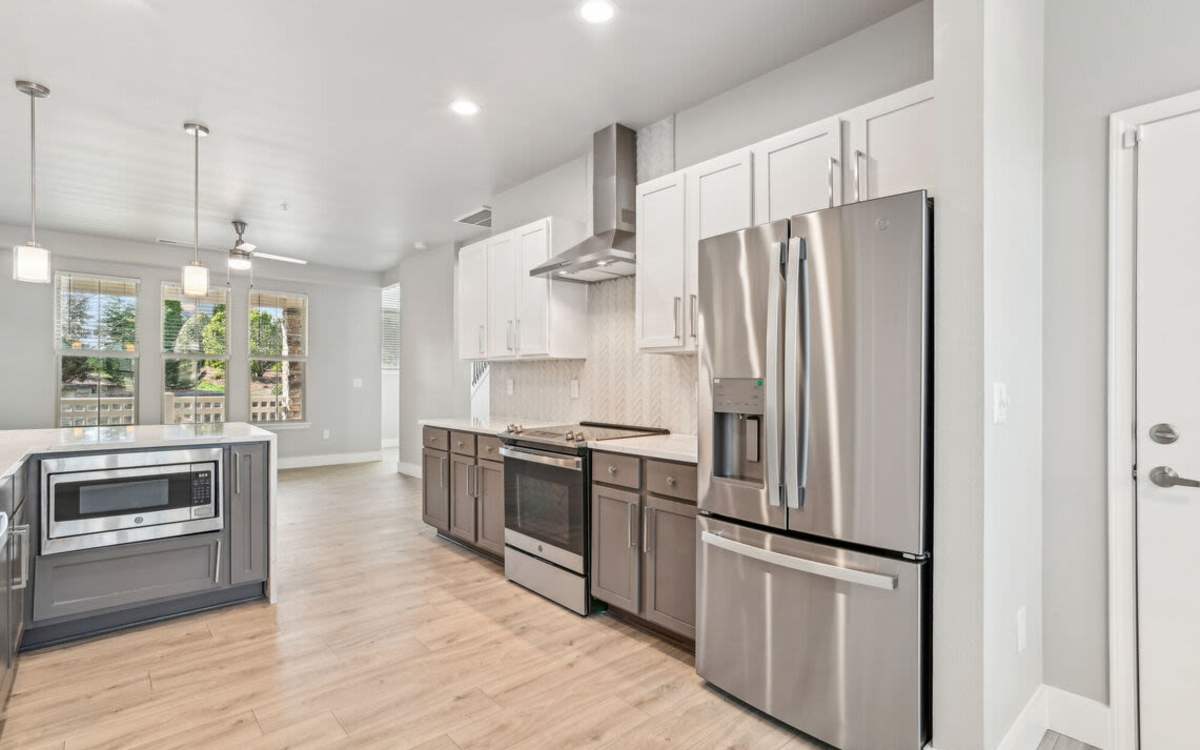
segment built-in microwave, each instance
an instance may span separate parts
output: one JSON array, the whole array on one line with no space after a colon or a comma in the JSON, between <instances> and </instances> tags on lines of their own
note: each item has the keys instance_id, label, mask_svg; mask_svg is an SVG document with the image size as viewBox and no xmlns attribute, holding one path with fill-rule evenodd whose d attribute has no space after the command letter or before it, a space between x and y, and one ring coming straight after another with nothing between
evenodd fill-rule
<instances>
[{"instance_id":1,"label":"built-in microwave","mask_svg":"<svg viewBox=\"0 0 1200 750\"><path fill-rule=\"evenodd\" d=\"M41 554L51 554L219 530L223 528L222 448L108 453L41 460Z\"/></svg>"}]
</instances>

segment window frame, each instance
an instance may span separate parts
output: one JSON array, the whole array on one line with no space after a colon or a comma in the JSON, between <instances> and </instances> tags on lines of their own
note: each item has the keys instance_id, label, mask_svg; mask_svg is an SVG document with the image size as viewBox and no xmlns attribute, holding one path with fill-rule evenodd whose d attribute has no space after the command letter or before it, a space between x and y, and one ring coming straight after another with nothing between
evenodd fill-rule
<instances>
[{"instance_id":1,"label":"window frame","mask_svg":"<svg viewBox=\"0 0 1200 750\"><path fill-rule=\"evenodd\" d=\"M226 364L223 417L222 423L228 421L230 400L231 346L232 290L228 285L224 287L226 319L225 326L225 353L219 356L200 353L185 353L169 352L162 348L166 321L165 304L167 300L166 291L169 287L177 289L180 297L187 297L183 293L182 284L176 281L164 280L160 282L158 306L159 317L156 340L160 350L160 365L158 369L158 379L161 394L166 393L166 362L173 361L223 360ZM160 424L210 424L201 422L166 422L167 415L164 413L160 415Z\"/></svg>"},{"instance_id":2,"label":"window frame","mask_svg":"<svg viewBox=\"0 0 1200 750\"><path fill-rule=\"evenodd\" d=\"M310 296L307 292L261 289L251 287L248 291L246 299L246 369L247 383L245 403L248 424L263 427L290 427L307 426L309 417L308 389L309 371L308 365L309 355ZM255 355L252 350L251 322L255 307L252 299L255 294L262 295L277 295L285 297L302 297L304 301L302 330L304 355L285 355L279 356ZM251 390L253 386L252 363L256 361L277 362L297 362L303 365L304 376L301 383L301 412L299 418L283 420L255 420L252 404L253 398Z\"/></svg>"},{"instance_id":3,"label":"window frame","mask_svg":"<svg viewBox=\"0 0 1200 750\"><path fill-rule=\"evenodd\" d=\"M132 361L132 425L140 424L140 387L141 345L138 321L141 311L142 278L130 277L63 269L54 271L51 300L52 312L52 344L55 360L54 426L59 429L73 429L93 427L117 427L129 425L100 425L99 396L97 400L97 421L95 425L62 425L62 366L64 357L77 357L103 359L126 359ZM131 284L134 289L134 348L132 352L125 350L78 349L67 349L63 347L61 332L61 284L64 277L74 277Z\"/></svg>"}]
</instances>

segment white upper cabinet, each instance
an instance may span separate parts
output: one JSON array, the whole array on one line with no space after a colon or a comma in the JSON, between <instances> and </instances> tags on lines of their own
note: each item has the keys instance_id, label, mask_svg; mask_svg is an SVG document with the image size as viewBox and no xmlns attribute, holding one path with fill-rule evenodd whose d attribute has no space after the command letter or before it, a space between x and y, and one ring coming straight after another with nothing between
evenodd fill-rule
<instances>
[{"instance_id":1,"label":"white upper cabinet","mask_svg":"<svg viewBox=\"0 0 1200 750\"><path fill-rule=\"evenodd\" d=\"M842 149L841 120L833 117L766 140L752 147L754 168L754 224L763 224L841 203L842 187L841 153Z\"/></svg>"},{"instance_id":2,"label":"white upper cabinet","mask_svg":"<svg viewBox=\"0 0 1200 750\"><path fill-rule=\"evenodd\" d=\"M464 359L581 359L587 356L587 336L586 319L587 285L528 275L530 270L584 238L585 232L582 223L553 218L545 218L460 249L458 279L455 304L458 318L459 356Z\"/></svg>"},{"instance_id":3,"label":"white upper cabinet","mask_svg":"<svg viewBox=\"0 0 1200 750\"><path fill-rule=\"evenodd\" d=\"M637 231L636 236L636 338L639 349L660 350L682 347L684 342L681 316L683 301L686 294L685 277L686 214L685 209L685 173L678 172L637 185L636 194Z\"/></svg>"},{"instance_id":4,"label":"white upper cabinet","mask_svg":"<svg viewBox=\"0 0 1200 750\"><path fill-rule=\"evenodd\" d=\"M933 191L936 165L935 144L934 82L930 81L854 109L844 115L849 133L844 197L847 203L922 189Z\"/></svg>"},{"instance_id":5,"label":"white upper cabinet","mask_svg":"<svg viewBox=\"0 0 1200 750\"><path fill-rule=\"evenodd\" d=\"M455 293L457 316L459 358L464 359L484 359L487 353L487 246L485 241L462 247L459 252L457 281Z\"/></svg>"}]
</instances>

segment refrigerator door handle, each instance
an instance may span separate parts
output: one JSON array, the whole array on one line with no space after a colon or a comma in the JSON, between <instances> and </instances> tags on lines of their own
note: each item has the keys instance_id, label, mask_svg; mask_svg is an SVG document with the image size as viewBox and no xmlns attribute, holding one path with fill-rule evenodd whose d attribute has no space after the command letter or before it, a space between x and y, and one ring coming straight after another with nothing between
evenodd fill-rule
<instances>
[{"instance_id":1,"label":"refrigerator door handle","mask_svg":"<svg viewBox=\"0 0 1200 750\"><path fill-rule=\"evenodd\" d=\"M805 244L804 238L794 237L789 240L789 261L784 318L784 433L783 437L786 501L789 508L799 510L803 507L808 433L807 382L807 313L800 307L807 302L803 299Z\"/></svg>"},{"instance_id":2,"label":"refrigerator door handle","mask_svg":"<svg viewBox=\"0 0 1200 750\"><path fill-rule=\"evenodd\" d=\"M768 284L766 347L765 442L768 505L779 507L786 501L786 486L780 473L784 458L783 451L784 442L780 433L783 420L783 413L780 406L781 383L780 356L783 343L780 336L780 310L786 282L785 271L788 264L788 243L780 242L777 247L778 253Z\"/></svg>"},{"instance_id":3,"label":"refrigerator door handle","mask_svg":"<svg viewBox=\"0 0 1200 750\"><path fill-rule=\"evenodd\" d=\"M896 577L877 573L873 573L793 556L736 541L709 531L704 531L700 537L704 544L722 549L744 557L748 557L769 564L801 572L854 584L885 590L895 590L897 585Z\"/></svg>"}]
</instances>

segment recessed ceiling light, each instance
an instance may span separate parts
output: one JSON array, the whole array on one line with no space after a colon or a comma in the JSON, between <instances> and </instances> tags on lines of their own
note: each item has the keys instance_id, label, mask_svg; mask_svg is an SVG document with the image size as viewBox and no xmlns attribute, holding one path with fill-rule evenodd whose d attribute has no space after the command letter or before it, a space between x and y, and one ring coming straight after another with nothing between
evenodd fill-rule
<instances>
[{"instance_id":1,"label":"recessed ceiling light","mask_svg":"<svg viewBox=\"0 0 1200 750\"><path fill-rule=\"evenodd\" d=\"M586 21L593 24L598 24L607 22L611 20L615 13L615 6L608 0L586 0L580 7L579 12L580 16Z\"/></svg>"},{"instance_id":2,"label":"recessed ceiling light","mask_svg":"<svg viewBox=\"0 0 1200 750\"><path fill-rule=\"evenodd\" d=\"M466 99L456 99L450 105L450 109L455 113L464 116L473 116L479 113L480 107L477 103Z\"/></svg>"}]
</instances>

